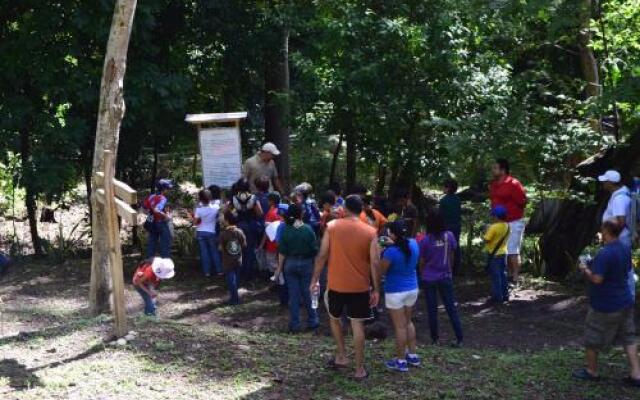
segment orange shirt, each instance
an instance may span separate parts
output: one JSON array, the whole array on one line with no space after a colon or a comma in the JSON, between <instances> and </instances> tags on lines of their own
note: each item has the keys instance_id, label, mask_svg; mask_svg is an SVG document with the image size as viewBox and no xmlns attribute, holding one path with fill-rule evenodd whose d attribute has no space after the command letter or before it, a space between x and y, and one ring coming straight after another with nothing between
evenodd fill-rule
<instances>
[{"instance_id":1,"label":"orange shirt","mask_svg":"<svg viewBox=\"0 0 640 400\"><path fill-rule=\"evenodd\" d=\"M373 227L379 232L381 231L387 222L387 220L382 213L375 209L371 209L372 213L375 219L371 220L365 211L362 211L359 217L362 222L364 222Z\"/></svg>"},{"instance_id":2,"label":"orange shirt","mask_svg":"<svg viewBox=\"0 0 640 400\"><path fill-rule=\"evenodd\" d=\"M371 286L370 267L370 249L371 243L377 236L376 229L356 219L347 218L334 220L328 223L326 233L329 237L328 282L328 288L334 291L342 293L357 293L368 292Z\"/></svg>"}]
</instances>

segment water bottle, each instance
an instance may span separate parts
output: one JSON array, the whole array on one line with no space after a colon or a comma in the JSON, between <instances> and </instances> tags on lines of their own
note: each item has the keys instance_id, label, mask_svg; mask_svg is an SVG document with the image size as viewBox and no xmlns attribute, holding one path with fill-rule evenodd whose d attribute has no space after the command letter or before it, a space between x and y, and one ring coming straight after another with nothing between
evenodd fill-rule
<instances>
[{"instance_id":1,"label":"water bottle","mask_svg":"<svg viewBox=\"0 0 640 400\"><path fill-rule=\"evenodd\" d=\"M589 266L592 262L592 256L589 254L584 254L579 256L579 261L580 265Z\"/></svg>"},{"instance_id":2,"label":"water bottle","mask_svg":"<svg viewBox=\"0 0 640 400\"><path fill-rule=\"evenodd\" d=\"M319 294L320 290L319 289L319 285L316 285L314 289L311 294L311 306L313 309L317 309L319 304Z\"/></svg>"}]
</instances>

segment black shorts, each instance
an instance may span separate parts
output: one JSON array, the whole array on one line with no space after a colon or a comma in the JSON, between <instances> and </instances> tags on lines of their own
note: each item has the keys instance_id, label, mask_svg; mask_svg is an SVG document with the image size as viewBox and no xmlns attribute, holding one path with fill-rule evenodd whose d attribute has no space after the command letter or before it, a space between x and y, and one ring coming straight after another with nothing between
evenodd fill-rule
<instances>
[{"instance_id":1,"label":"black shorts","mask_svg":"<svg viewBox=\"0 0 640 400\"><path fill-rule=\"evenodd\" d=\"M349 319L363 320L372 319L373 315L372 310L369 304L370 300L370 292L354 293L343 293L327 290L325 293L325 304L331 319L340 319L344 312Z\"/></svg>"}]
</instances>

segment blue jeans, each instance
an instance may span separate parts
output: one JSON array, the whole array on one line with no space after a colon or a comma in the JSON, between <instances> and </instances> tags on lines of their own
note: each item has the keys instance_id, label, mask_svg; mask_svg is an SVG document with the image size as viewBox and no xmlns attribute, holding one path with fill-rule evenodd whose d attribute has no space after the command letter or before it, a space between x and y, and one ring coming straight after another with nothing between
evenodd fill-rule
<instances>
[{"instance_id":1,"label":"blue jeans","mask_svg":"<svg viewBox=\"0 0 640 400\"><path fill-rule=\"evenodd\" d=\"M145 305L144 310L145 315L150 316L155 316L156 314L156 307L155 302L148 293L144 291L144 290L137 286L135 286L136 291L139 293L143 300Z\"/></svg>"},{"instance_id":2,"label":"blue jeans","mask_svg":"<svg viewBox=\"0 0 640 400\"><path fill-rule=\"evenodd\" d=\"M147 246L147 258L151 258L155 257L159 241L159 249L160 257L165 258L170 258L171 239L171 235L168 221L158 221L152 223L152 228L149 232L149 238Z\"/></svg>"},{"instance_id":3,"label":"blue jeans","mask_svg":"<svg viewBox=\"0 0 640 400\"><path fill-rule=\"evenodd\" d=\"M491 280L491 295L493 300L497 302L502 303L509 300L509 294L507 277L506 266L506 255L493 256L489 255L488 258L488 265L487 269Z\"/></svg>"},{"instance_id":4,"label":"blue jeans","mask_svg":"<svg viewBox=\"0 0 640 400\"><path fill-rule=\"evenodd\" d=\"M219 273L222 271L220 254L218 248L218 240L217 235L211 232L205 232L197 231L196 236L199 247L202 271L205 276L209 276L212 272Z\"/></svg>"},{"instance_id":5,"label":"blue jeans","mask_svg":"<svg viewBox=\"0 0 640 400\"><path fill-rule=\"evenodd\" d=\"M257 260L256 253L256 248L258 243L257 226L253 221L240 221L238 224L238 228L242 230L245 235L247 241L247 245L242 252L242 265L239 273L241 282L245 283L252 280L254 278L255 274Z\"/></svg>"},{"instance_id":6,"label":"blue jeans","mask_svg":"<svg viewBox=\"0 0 640 400\"><path fill-rule=\"evenodd\" d=\"M238 275L237 270L233 269L226 272L225 275L225 279L227 284L230 297L229 300L229 304L235 305L239 304L238 285Z\"/></svg>"},{"instance_id":7,"label":"blue jeans","mask_svg":"<svg viewBox=\"0 0 640 400\"><path fill-rule=\"evenodd\" d=\"M319 324L317 310L311 307L311 298L309 289L312 277L313 269L313 258L295 258L287 257L285 260L284 269L285 279L288 290L289 298L288 305L290 314L289 329L293 331L300 330L300 307L301 303L306 309L308 318L308 328L313 329L317 328Z\"/></svg>"},{"instance_id":8,"label":"blue jeans","mask_svg":"<svg viewBox=\"0 0 640 400\"><path fill-rule=\"evenodd\" d=\"M439 338L438 327L438 300L437 296L439 292L458 342L462 342L463 336L462 327L455 304L455 300L453 288L453 282L451 278L447 278L436 281L424 282L428 315L428 320L430 331L432 341L436 342Z\"/></svg>"},{"instance_id":9,"label":"blue jeans","mask_svg":"<svg viewBox=\"0 0 640 400\"><path fill-rule=\"evenodd\" d=\"M459 275L461 272L460 267L461 269L461 264L462 256L460 242L461 230L461 226L448 226L447 229L452 232L456 240L457 244L456 248L454 252L453 273L455 275Z\"/></svg>"}]
</instances>

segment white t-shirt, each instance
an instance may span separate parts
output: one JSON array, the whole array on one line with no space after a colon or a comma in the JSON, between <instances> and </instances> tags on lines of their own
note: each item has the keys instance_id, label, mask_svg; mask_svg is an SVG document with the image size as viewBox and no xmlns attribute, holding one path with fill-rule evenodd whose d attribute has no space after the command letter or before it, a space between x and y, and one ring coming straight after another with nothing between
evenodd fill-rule
<instances>
[{"instance_id":1,"label":"white t-shirt","mask_svg":"<svg viewBox=\"0 0 640 400\"><path fill-rule=\"evenodd\" d=\"M605 210L603 216L602 221L613 220L617 217L626 217L627 213L629 213L631 200L629 190L626 186L622 186L621 188L612 193ZM626 226L621 235L628 233Z\"/></svg>"},{"instance_id":2,"label":"white t-shirt","mask_svg":"<svg viewBox=\"0 0 640 400\"><path fill-rule=\"evenodd\" d=\"M194 215L197 218L201 219L201 223L196 227L197 231L202 232L207 232L216 233L216 224L220 206L218 202L212 202L207 205L199 205L196 209Z\"/></svg>"}]
</instances>

